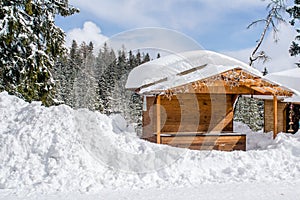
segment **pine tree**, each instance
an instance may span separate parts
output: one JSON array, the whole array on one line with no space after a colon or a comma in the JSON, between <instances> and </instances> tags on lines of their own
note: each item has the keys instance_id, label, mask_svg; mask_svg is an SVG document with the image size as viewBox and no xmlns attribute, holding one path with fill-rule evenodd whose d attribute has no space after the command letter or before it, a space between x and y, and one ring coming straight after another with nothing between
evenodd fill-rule
<instances>
[{"instance_id":1,"label":"pine tree","mask_svg":"<svg viewBox=\"0 0 300 200\"><path fill-rule=\"evenodd\" d=\"M75 105L75 102L74 83L81 65L83 61L82 60L78 46L76 41L74 40L73 40L70 52L66 57L64 56L59 58L59 60L54 67L53 71L52 71L54 82L55 80L55 93L56 103L58 104L63 103L72 107L76 106Z\"/></svg>"},{"instance_id":2,"label":"pine tree","mask_svg":"<svg viewBox=\"0 0 300 200\"><path fill-rule=\"evenodd\" d=\"M138 136L141 136L142 134L142 116L143 102L141 96L135 93L133 93L130 98L129 105L129 110L130 122L134 124L135 129Z\"/></svg>"},{"instance_id":3,"label":"pine tree","mask_svg":"<svg viewBox=\"0 0 300 200\"><path fill-rule=\"evenodd\" d=\"M290 15L291 18L290 23L292 26L295 26L297 21L300 19L300 1L298 0L294 0L294 6L290 7L286 10ZM300 29L298 28L296 28L296 30L298 34L295 39L295 41L292 41L292 43L290 47L289 52L291 56L296 56L300 54L300 47L298 42L296 42L300 40ZM300 67L300 64L299 63L295 63L299 66L297 67Z\"/></svg>"},{"instance_id":4,"label":"pine tree","mask_svg":"<svg viewBox=\"0 0 300 200\"><path fill-rule=\"evenodd\" d=\"M101 100L102 98L103 106L101 112L106 114L119 113L129 122L134 124L138 134L141 130L142 124L142 101L139 95L136 94L131 91L126 90L125 85L128 76L130 71L135 67L141 64L150 60L149 54L143 54L143 57L139 51L134 55L131 50L126 57L126 52L124 46L123 49L118 52L118 56L105 69L102 74L99 80L99 93ZM97 63L100 63L100 55L102 59L104 56L104 52L109 52L102 50L98 56L98 59ZM110 54L112 54L112 50Z\"/></svg>"},{"instance_id":5,"label":"pine tree","mask_svg":"<svg viewBox=\"0 0 300 200\"><path fill-rule=\"evenodd\" d=\"M64 40L64 34L62 30L56 26L54 20L56 15L68 16L73 14L79 10L69 6L67 0L55 0L51 1L37 0L19 0L17 1L11 0L0 1L0 60L1 66L0 73L1 87L9 92L17 95L29 101L36 100L40 100L45 104L49 105L51 102L51 95L54 84L50 70L54 65L58 55L62 55L66 50L63 46Z\"/></svg>"},{"instance_id":6,"label":"pine tree","mask_svg":"<svg viewBox=\"0 0 300 200\"><path fill-rule=\"evenodd\" d=\"M102 113L109 114L111 113L111 103L110 105L111 97L111 93L115 84L116 80L116 74L115 70L116 66L116 57L114 51L108 47L106 43L105 43L101 51L101 48L97 57L96 68L96 69L102 72L97 74L101 77L97 77L99 88L99 98L101 99L102 103L100 110Z\"/></svg>"},{"instance_id":7,"label":"pine tree","mask_svg":"<svg viewBox=\"0 0 300 200\"><path fill-rule=\"evenodd\" d=\"M122 111L124 93L125 91L123 88L124 79L123 76L125 73L127 66L126 58L124 49L118 51L117 63L116 64L111 73L112 73L113 77L111 77L112 81L111 80L112 85L111 86L112 88L110 96L110 112L114 113Z\"/></svg>"},{"instance_id":8,"label":"pine tree","mask_svg":"<svg viewBox=\"0 0 300 200\"><path fill-rule=\"evenodd\" d=\"M236 121L240 121L249 126L253 131L257 131L262 129L263 125L263 101L261 100L256 99L247 97L240 97L238 102L237 103L234 116L234 120Z\"/></svg>"},{"instance_id":9,"label":"pine tree","mask_svg":"<svg viewBox=\"0 0 300 200\"><path fill-rule=\"evenodd\" d=\"M100 108L102 104L101 100L99 96L99 87L98 82L94 75L94 72L95 58L93 54L93 44L91 41L88 46L85 42L83 42L80 47L80 53L82 60L82 62L77 73L76 77L74 81L74 88L73 86L74 94L74 100L75 102L74 107L77 108L87 108L91 110L100 110Z\"/></svg>"},{"instance_id":10,"label":"pine tree","mask_svg":"<svg viewBox=\"0 0 300 200\"><path fill-rule=\"evenodd\" d=\"M150 57L149 53L145 53L147 54L143 57L143 59L142 63L146 63L146 62L150 61Z\"/></svg>"},{"instance_id":11,"label":"pine tree","mask_svg":"<svg viewBox=\"0 0 300 200\"><path fill-rule=\"evenodd\" d=\"M138 49L138 51L135 57L136 57L135 62L135 64L133 65L137 66L141 64L142 64L142 60L140 51Z\"/></svg>"}]
</instances>

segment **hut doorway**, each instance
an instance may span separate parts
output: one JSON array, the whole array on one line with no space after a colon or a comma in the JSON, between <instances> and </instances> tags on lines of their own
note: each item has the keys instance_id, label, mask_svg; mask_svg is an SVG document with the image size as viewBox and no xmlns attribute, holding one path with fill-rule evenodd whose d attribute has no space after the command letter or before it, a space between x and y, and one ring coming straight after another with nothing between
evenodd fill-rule
<instances>
[{"instance_id":1,"label":"hut doorway","mask_svg":"<svg viewBox=\"0 0 300 200\"><path fill-rule=\"evenodd\" d=\"M300 105L291 103L289 104L288 105L286 111L286 132L294 134L295 133L299 130L300 110Z\"/></svg>"}]
</instances>

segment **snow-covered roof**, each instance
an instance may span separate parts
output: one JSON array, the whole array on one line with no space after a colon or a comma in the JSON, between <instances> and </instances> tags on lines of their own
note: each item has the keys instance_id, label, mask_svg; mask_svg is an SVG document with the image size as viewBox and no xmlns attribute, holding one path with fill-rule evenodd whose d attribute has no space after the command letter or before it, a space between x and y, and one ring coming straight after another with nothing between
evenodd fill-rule
<instances>
[{"instance_id":1,"label":"snow-covered roof","mask_svg":"<svg viewBox=\"0 0 300 200\"><path fill-rule=\"evenodd\" d=\"M293 68L295 69L291 69L273 73L266 75L266 78L270 80L278 83L281 85L283 85L294 92L294 94L292 97L286 98L285 98L284 102L300 102L300 68Z\"/></svg>"},{"instance_id":2,"label":"snow-covered roof","mask_svg":"<svg viewBox=\"0 0 300 200\"><path fill-rule=\"evenodd\" d=\"M261 72L240 61L222 54L205 50L198 50L196 51L192 51L169 55L143 64L133 69L130 73L125 88L132 89L143 88L141 93L154 90L163 90L175 87L214 76L227 71L238 68L243 70L256 77L262 77Z\"/></svg>"},{"instance_id":3,"label":"snow-covered roof","mask_svg":"<svg viewBox=\"0 0 300 200\"><path fill-rule=\"evenodd\" d=\"M267 78L274 81L286 86L287 87L294 90L299 93L300 93L300 68L293 68L295 69L291 69L283 71L273 73L266 75L266 79Z\"/></svg>"}]
</instances>

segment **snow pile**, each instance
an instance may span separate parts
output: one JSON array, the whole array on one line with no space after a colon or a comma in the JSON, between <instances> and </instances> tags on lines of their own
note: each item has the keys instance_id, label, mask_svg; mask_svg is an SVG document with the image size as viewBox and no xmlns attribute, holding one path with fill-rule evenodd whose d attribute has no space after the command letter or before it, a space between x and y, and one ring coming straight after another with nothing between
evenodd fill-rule
<instances>
[{"instance_id":1,"label":"snow pile","mask_svg":"<svg viewBox=\"0 0 300 200\"><path fill-rule=\"evenodd\" d=\"M117 115L110 117L83 109L79 110L73 110L66 106L61 106L46 108L36 102L29 104L4 92L0 96L0 189L11 189L17 192L28 190L34 192L50 193L58 191L79 191L83 192L98 191L104 188L137 188L198 186L204 183L218 183L239 182L296 180L300 178L300 134L291 135L285 134L279 134L276 140L272 141L269 136L261 133L253 133L241 124L237 124L235 130L247 133L249 139L248 144L249 152L192 151L154 144L138 139L122 118Z\"/></svg>"},{"instance_id":2,"label":"snow pile","mask_svg":"<svg viewBox=\"0 0 300 200\"><path fill-rule=\"evenodd\" d=\"M265 133L264 134L263 130L257 132L253 132L247 125L241 122L236 122L235 120L234 125L234 132L239 132L247 135L247 142L246 146L247 150L260 150L267 149L269 145L270 145L274 142L273 139L273 132Z\"/></svg>"}]
</instances>

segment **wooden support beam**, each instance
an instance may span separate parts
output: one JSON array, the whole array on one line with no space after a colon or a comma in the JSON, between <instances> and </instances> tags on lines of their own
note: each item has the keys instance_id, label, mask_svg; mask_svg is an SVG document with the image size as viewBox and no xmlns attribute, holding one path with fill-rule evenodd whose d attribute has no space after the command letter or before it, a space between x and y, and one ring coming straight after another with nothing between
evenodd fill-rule
<instances>
[{"instance_id":1,"label":"wooden support beam","mask_svg":"<svg viewBox=\"0 0 300 200\"><path fill-rule=\"evenodd\" d=\"M273 97L273 139L275 139L278 133L278 108L277 96L275 94Z\"/></svg>"},{"instance_id":2,"label":"wooden support beam","mask_svg":"<svg viewBox=\"0 0 300 200\"><path fill-rule=\"evenodd\" d=\"M266 93L271 94L273 93L271 93L263 88L264 87L259 87L251 86L251 90L252 89L262 94L268 94Z\"/></svg>"},{"instance_id":3,"label":"wooden support beam","mask_svg":"<svg viewBox=\"0 0 300 200\"><path fill-rule=\"evenodd\" d=\"M197 87L194 85L193 86L191 85L180 86L171 90L175 91L173 92L176 93L188 93L207 94L251 94L253 93L253 89L250 88L245 86L233 87L232 87L225 85L220 85L222 84L218 85Z\"/></svg>"},{"instance_id":4,"label":"wooden support beam","mask_svg":"<svg viewBox=\"0 0 300 200\"><path fill-rule=\"evenodd\" d=\"M277 95L278 91L274 88L268 87L264 87L264 89L268 91L274 95L275 96ZM276 97L276 98L277 98L278 97Z\"/></svg>"},{"instance_id":5,"label":"wooden support beam","mask_svg":"<svg viewBox=\"0 0 300 200\"><path fill-rule=\"evenodd\" d=\"M215 127L211 130L210 129L210 133L216 133L214 132L220 133L228 124L232 122L234 115L233 109L231 109L223 119L217 123Z\"/></svg>"},{"instance_id":6,"label":"wooden support beam","mask_svg":"<svg viewBox=\"0 0 300 200\"><path fill-rule=\"evenodd\" d=\"M157 137L157 144L160 144L161 142L160 131L161 133L161 113L160 109L161 99L160 95L158 95L156 101L156 113L157 125L156 127L157 131L156 129Z\"/></svg>"}]
</instances>

